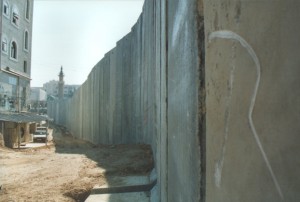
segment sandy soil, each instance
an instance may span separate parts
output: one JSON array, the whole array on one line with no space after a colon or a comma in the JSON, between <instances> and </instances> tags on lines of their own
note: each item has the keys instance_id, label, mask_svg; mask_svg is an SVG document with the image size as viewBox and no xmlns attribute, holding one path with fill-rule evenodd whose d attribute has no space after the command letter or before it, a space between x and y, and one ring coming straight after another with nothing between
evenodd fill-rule
<instances>
[{"instance_id":1,"label":"sandy soil","mask_svg":"<svg viewBox=\"0 0 300 202\"><path fill-rule=\"evenodd\" d=\"M0 201L10 202L49 201L59 202L64 201L84 201L89 194L93 186L98 185L109 184L110 176L120 176L144 174L150 172L153 167L153 161L151 149L148 145L95 145L73 138L63 127L55 127L53 132L54 140L54 144L38 148L15 150L0 147Z\"/></svg>"}]
</instances>

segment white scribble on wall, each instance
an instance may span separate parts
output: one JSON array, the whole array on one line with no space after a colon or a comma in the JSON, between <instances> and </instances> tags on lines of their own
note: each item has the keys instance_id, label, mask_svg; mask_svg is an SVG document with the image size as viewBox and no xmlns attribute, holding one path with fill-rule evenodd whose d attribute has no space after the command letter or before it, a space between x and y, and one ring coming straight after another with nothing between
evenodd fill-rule
<instances>
[{"instance_id":1,"label":"white scribble on wall","mask_svg":"<svg viewBox=\"0 0 300 202\"><path fill-rule=\"evenodd\" d=\"M272 168L259 137L256 130L253 122L252 115L260 82L261 72L261 67L260 63L256 54L252 48L242 37L235 33L231 31L225 30L219 30L221 31L216 31L209 34L209 43L211 43L213 39L218 39L216 38L233 40L239 42L247 51L252 58L255 64L256 68L256 80L254 90L252 96L248 114L248 118L252 133L259 148L263 158L269 171L274 183L277 190L279 194L282 199L284 198L281 188L275 175ZM215 182L217 187L220 187L221 181L222 172L224 160L224 155L226 147L225 148L225 144L222 149L222 156L220 160L216 163L215 170ZM228 136L228 127L230 114L229 112L225 114L225 120L226 124L225 129L225 141ZM233 80L231 80L229 88L231 89L230 92L231 94L232 88ZM233 79L233 75L232 74L230 79ZM229 108L228 104L225 106ZM231 70L231 74L233 73ZM230 109L226 109L227 111Z\"/></svg>"},{"instance_id":2,"label":"white scribble on wall","mask_svg":"<svg viewBox=\"0 0 300 202\"><path fill-rule=\"evenodd\" d=\"M184 25L184 18L188 10L187 5L187 1L179 1L179 3L178 8L176 12L175 17L173 28L172 35L172 47L174 48L175 45L178 39L179 35L180 29L182 29Z\"/></svg>"}]
</instances>

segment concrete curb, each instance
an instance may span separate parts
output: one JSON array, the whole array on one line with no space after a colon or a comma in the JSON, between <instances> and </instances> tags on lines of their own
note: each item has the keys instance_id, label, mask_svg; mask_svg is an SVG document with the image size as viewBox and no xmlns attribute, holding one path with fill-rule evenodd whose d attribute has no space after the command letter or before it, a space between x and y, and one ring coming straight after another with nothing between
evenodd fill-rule
<instances>
[{"instance_id":1,"label":"concrete curb","mask_svg":"<svg viewBox=\"0 0 300 202\"><path fill-rule=\"evenodd\" d=\"M94 194L101 194L118 193L136 192L147 192L151 191L154 186L156 185L157 181L158 180L153 180L155 181L152 181L148 184L135 185L123 186L108 187L104 186L103 187L95 188L91 191L91 195Z\"/></svg>"},{"instance_id":2,"label":"concrete curb","mask_svg":"<svg viewBox=\"0 0 300 202\"><path fill-rule=\"evenodd\" d=\"M119 201L128 202L136 201L145 202L156 201L157 195L156 191L157 183L157 176L156 171L154 168L151 173L145 176L130 176L120 177L116 176L110 179L110 184L108 184L98 187L97 186L93 188L90 195L86 200L86 202L115 202Z\"/></svg>"}]
</instances>

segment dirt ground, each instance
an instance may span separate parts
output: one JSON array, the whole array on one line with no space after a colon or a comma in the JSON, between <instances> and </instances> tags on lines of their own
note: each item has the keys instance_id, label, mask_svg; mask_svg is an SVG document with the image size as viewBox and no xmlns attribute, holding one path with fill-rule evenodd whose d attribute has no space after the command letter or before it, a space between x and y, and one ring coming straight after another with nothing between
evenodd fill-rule
<instances>
[{"instance_id":1,"label":"dirt ground","mask_svg":"<svg viewBox=\"0 0 300 202\"><path fill-rule=\"evenodd\" d=\"M73 138L64 128L55 126L53 134L54 140L52 145L36 148L16 150L0 147L0 201L10 202L53 201L57 202L66 201L84 201L89 194L92 188L97 185L109 184L110 176L117 176L136 175L149 173L153 167L153 161L151 149L148 145L96 145Z\"/></svg>"}]
</instances>

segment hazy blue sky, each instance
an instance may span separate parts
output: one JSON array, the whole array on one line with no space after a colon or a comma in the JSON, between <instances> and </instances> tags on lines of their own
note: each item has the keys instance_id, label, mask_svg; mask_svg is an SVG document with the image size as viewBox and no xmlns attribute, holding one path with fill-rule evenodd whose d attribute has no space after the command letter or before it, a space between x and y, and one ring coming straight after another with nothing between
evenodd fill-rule
<instances>
[{"instance_id":1,"label":"hazy blue sky","mask_svg":"<svg viewBox=\"0 0 300 202\"><path fill-rule=\"evenodd\" d=\"M33 27L32 57L31 76L31 87L38 87L53 79L57 80L61 65L63 65L65 76L65 84L82 84L86 79L90 71L93 67L104 55L108 51L115 47L117 41L130 32L131 28L137 20L142 10L144 0L35 0L34 4Z\"/></svg>"}]
</instances>

